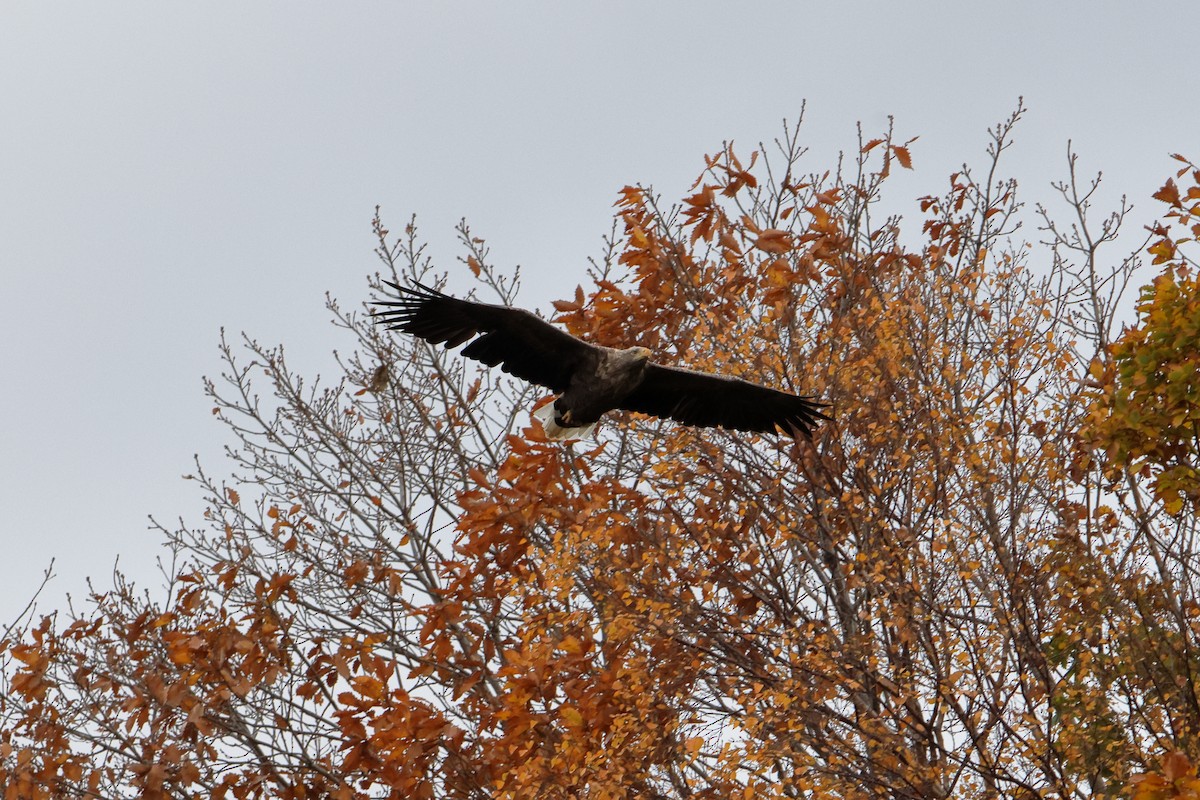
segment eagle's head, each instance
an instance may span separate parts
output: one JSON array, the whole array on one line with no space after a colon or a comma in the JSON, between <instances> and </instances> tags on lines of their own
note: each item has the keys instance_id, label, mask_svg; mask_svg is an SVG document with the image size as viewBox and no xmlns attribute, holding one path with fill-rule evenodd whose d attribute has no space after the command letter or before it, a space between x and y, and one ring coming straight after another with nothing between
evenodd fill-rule
<instances>
[{"instance_id":1,"label":"eagle's head","mask_svg":"<svg viewBox=\"0 0 1200 800\"><path fill-rule=\"evenodd\" d=\"M650 362L651 351L644 347L632 347L614 351L610 357L610 367L615 374L620 374L632 379L640 381L641 377L645 372Z\"/></svg>"},{"instance_id":2,"label":"eagle's head","mask_svg":"<svg viewBox=\"0 0 1200 800\"><path fill-rule=\"evenodd\" d=\"M629 361L636 363L648 362L652 356L652 352L648 348L638 346L624 349L623 353Z\"/></svg>"}]
</instances>

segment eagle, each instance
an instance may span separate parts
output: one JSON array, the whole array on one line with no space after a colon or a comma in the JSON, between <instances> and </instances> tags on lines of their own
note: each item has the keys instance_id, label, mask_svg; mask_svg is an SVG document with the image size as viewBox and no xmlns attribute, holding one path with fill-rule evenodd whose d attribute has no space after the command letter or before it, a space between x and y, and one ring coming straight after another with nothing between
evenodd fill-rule
<instances>
[{"instance_id":1,"label":"eagle","mask_svg":"<svg viewBox=\"0 0 1200 800\"><path fill-rule=\"evenodd\" d=\"M688 426L717 427L746 432L776 433L809 438L818 420L830 418L819 410L827 404L737 378L655 363L646 347L613 348L585 342L525 310L508 306L481 303L455 298L415 281L415 289L384 281L399 293L399 300L375 302L384 309L372 313L378 323L451 349L469 341L461 354L556 393L556 399L533 412L550 440L578 439L590 434L603 414L619 409L670 419Z\"/></svg>"}]
</instances>

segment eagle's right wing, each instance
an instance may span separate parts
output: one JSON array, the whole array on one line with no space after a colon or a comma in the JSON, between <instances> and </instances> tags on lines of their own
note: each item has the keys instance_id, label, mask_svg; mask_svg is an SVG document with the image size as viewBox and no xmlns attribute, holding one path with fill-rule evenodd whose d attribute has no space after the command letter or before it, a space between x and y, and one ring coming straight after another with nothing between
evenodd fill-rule
<instances>
[{"instance_id":1,"label":"eagle's right wing","mask_svg":"<svg viewBox=\"0 0 1200 800\"><path fill-rule=\"evenodd\" d=\"M560 393L567 389L574 369L587 361L594 348L527 311L506 306L477 303L452 297L418 283L417 290L389 283L401 295L398 301L378 301L377 305L389 307L373 314L390 329L411 333L433 344L444 343L447 348L453 348L482 333L462 350L462 354L491 366L499 365L504 372Z\"/></svg>"}]
</instances>

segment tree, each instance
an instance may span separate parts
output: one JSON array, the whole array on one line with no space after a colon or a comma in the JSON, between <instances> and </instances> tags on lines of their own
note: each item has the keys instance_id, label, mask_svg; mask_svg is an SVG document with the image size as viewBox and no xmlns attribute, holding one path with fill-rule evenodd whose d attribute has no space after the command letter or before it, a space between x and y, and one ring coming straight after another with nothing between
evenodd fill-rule
<instances>
[{"instance_id":1,"label":"tree","mask_svg":"<svg viewBox=\"0 0 1200 800\"><path fill-rule=\"evenodd\" d=\"M1138 307L1140 324L1127 330L1092 367L1099 391L1094 398L1092 420L1088 429L1098 445L1105 448L1107 461L1115 471L1126 470L1153 478L1151 489L1170 514L1180 514L1186 502L1193 511L1200 496L1200 386L1197 381L1200 365L1200 285L1195 274L1196 263L1185 251L1200 235L1200 170L1181 156L1175 156L1187 165L1176 177L1190 176L1194 184L1182 194L1172 179L1154 196L1169 205L1167 221L1185 229L1182 236L1174 235L1164 223L1151 229L1156 241L1148 248L1155 264L1166 264L1164 271L1144 289Z\"/></svg>"},{"instance_id":2,"label":"tree","mask_svg":"<svg viewBox=\"0 0 1200 800\"><path fill-rule=\"evenodd\" d=\"M1071 177L1059 186L1074 222L1061 227L1043 210L1043 250L1017 237L1023 207L999 168L1021 111L991 131L985 172L962 168L942 193L921 198L919 235L878 211L891 170L912 167L910 148L886 132L832 172L805 173L799 127L741 159L731 143L709 158L690 195L671 208L647 187L625 187L618 201L617 230L574 298L555 305L570 331L611 345L643 345L701 368L756 377L831 401L833 418L810 443L689 429L630 414L602 427L596 442L549 444L527 414L542 393L415 340L382 334L360 313L331 304L339 329L357 345L336 385L309 385L287 367L282 349L244 340L245 357L223 341L224 375L208 386L216 414L238 438L229 480L196 469L210 507L203 527L163 530L178 564L162 603L119 582L86 613L45 619L7 644L0 775L9 797L625 797L1017 797L1121 794L1127 783L1148 793L1185 778L1196 755L1194 572L1183 540L1163 546L1164 517L1124 505L1098 433L1094 359L1121 358L1109 337L1120 290L1139 263L1133 255L1104 266L1128 208L1094 221L1090 187ZM375 219L385 278L434 280L414 223L395 237ZM495 270L485 245L464 224L458 231L477 290L510 303L518 285ZM1123 473L1140 492L1147 475ZM1160 771L1161 753L1182 753Z\"/></svg>"},{"instance_id":3,"label":"tree","mask_svg":"<svg viewBox=\"0 0 1200 800\"><path fill-rule=\"evenodd\" d=\"M1121 587L1120 606L1093 609L1094 623L1109 631L1099 673L1102 682L1120 686L1132 709L1145 720L1145 740L1163 742L1162 767L1134 775L1133 787L1136 800L1200 796L1194 763L1200 753L1200 701L1197 697L1198 658L1196 650L1200 601L1196 577L1197 503L1200 498L1200 398L1195 375L1200 363L1200 291L1190 250L1200 232L1200 170L1178 154L1185 166L1175 177L1189 176L1193 184L1182 192L1171 179L1153 196L1169 206L1163 221L1150 227L1152 262L1163 270L1140 294L1137 321L1092 361L1088 412L1081 429L1083 448L1077 463L1098 473L1093 483L1099 519L1110 528L1132 530L1128 555L1142 564Z\"/></svg>"}]
</instances>

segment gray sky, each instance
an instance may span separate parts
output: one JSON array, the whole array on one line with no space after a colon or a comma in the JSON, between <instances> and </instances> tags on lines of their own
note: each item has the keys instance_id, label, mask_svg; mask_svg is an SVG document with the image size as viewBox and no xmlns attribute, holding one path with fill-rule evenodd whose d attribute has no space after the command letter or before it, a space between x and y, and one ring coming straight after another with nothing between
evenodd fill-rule
<instances>
[{"instance_id":1,"label":"gray sky","mask_svg":"<svg viewBox=\"0 0 1200 800\"><path fill-rule=\"evenodd\" d=\"M344 346L322 305L327 290L349 305L367 297L365 276L376 268L369 222L377 203L395 230L415 211L440 265L456 269L453 225L462 216L491 244L498 265L522 265L529 305L569 295L608 230L616 191L627 182L649 183L676 198L724 139L749 145L775 136L806 99L811 168L831 167L837 151L854 147L857 120L873 135L894 115L899 137L921 136L912 149L916 170L891 188L894 201L943 190L947 175L965 160L980 164L988 127L1008 115L1022 94L1029 109L1008 164L1028 201L1051 199L1047 183L1064 175L1066 141L1073 139L1085 170L1103 169L1111 200L1126 192L1137 206L1135 225L1150 220L1152 193L1173 168L1170 151L1200 156L1199 82L1172 31L1196 31L1200 5L1113 2L567 3L61 2L6 0L0 7L0 535L5 546L0 621L19 610L52 556L59 575L42 608L83 592L86 574L106 587L112 562L154 587L158 540L147 528L147 515L199 524L202 506L194 486L181 480L195 452L219 476L224 435L201 394L201 376L218 372L218 329L285 344L293 363L326 369L330 350Z\"/></svg>"}]
</instances>

